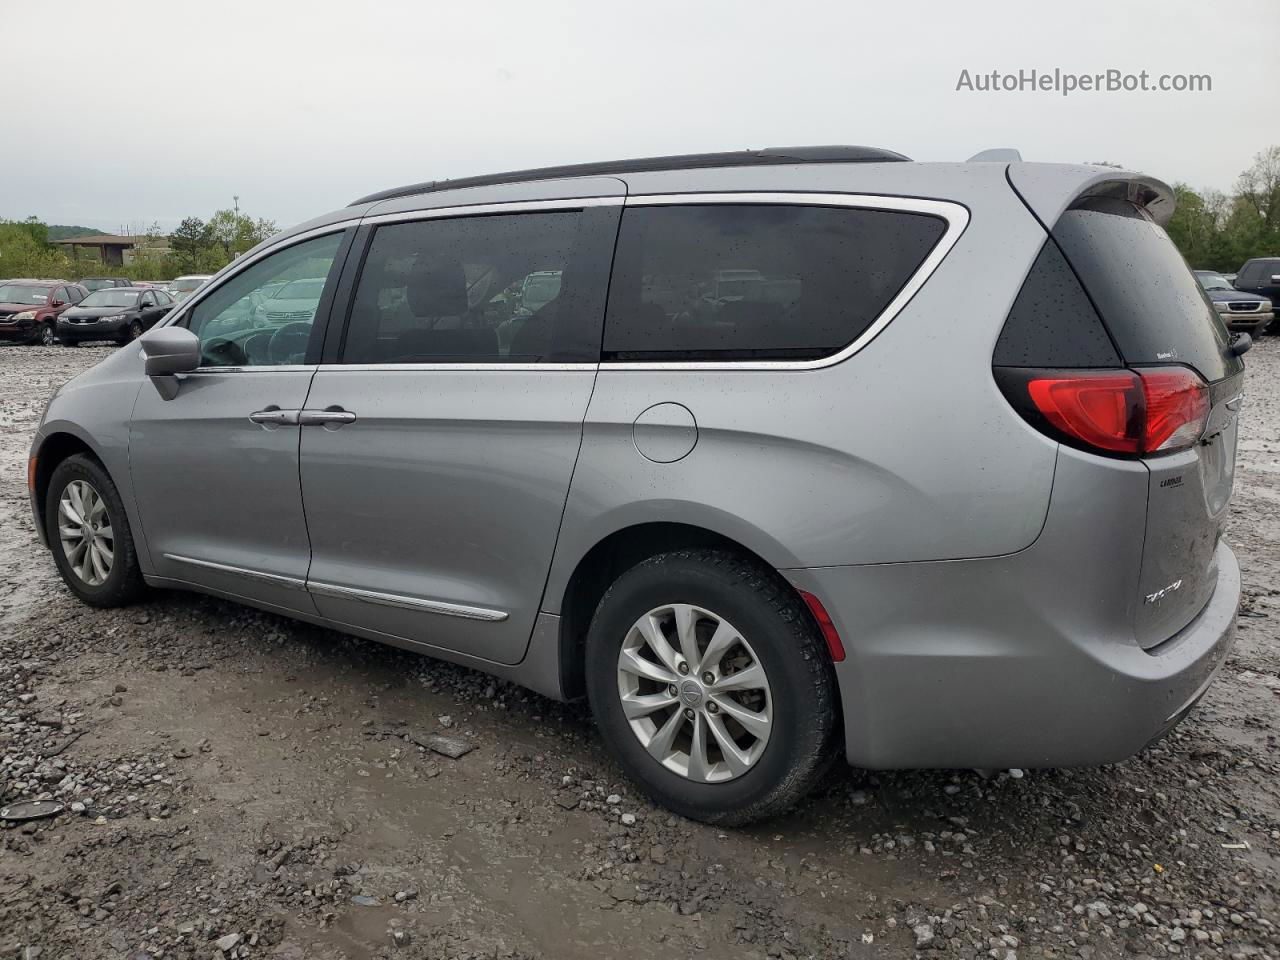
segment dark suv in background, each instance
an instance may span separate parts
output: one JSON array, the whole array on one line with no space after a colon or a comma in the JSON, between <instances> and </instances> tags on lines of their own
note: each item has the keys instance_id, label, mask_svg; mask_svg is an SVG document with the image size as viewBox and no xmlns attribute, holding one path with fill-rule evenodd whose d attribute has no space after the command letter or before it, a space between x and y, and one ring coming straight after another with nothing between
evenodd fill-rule
<instances>
[{"instance_id":1,"label":"dark suv in background","mask_svg":"<svg viewBox=\"0 0 1280 960\"><path fill-rule=\"evenodd\" d=\"M1234 281L1234 286L1238 290L1267 297L1273 303L1273 310L1280 310L1280 257L1250 259L1242 266ZM1273 324L1271 329L1277 329Z\"/></svg>"},{"instance_id":2,"label":"dark suv in background","mask_svg":"<svg viewBox=\"0 0 1280 960\"><path fill-rule=\"evenodd\" d=\"M56 342L55 326L57 317L68 308L79 303L88 295L88 291L78 284L56 281L11 281L0 285L0 339L52 345Z\"/></svg>"},{"instance_id":3,"label":"dark suv in background","mask_svg":"<svg viewBox=\"0 0 1280 960\"><path fill-rule=\"evenodd\" d=\"M1195 270L1194 274L1221 320L1233 331L1244 332L1256 337L1266 331L1274 319L1272 302L1265 296L1238 290L1225 275L1203 270Z\"/></svg>"}]
</instances>

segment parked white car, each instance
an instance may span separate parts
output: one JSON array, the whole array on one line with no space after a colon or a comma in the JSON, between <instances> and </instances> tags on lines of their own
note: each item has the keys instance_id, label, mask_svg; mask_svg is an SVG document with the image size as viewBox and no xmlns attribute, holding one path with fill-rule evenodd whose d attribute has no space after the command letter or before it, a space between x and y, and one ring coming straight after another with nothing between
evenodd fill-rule
<instances>
[{"instance_id":1,"label":"parked white car","mask_svg":"<svg viewBox=\"0 0 1280 960\"><path fill-rule=\"evenodd\" d=\"M210 279L212 275L184 275L176 278L169 283L167 290L176 300L180 301L184 299Z\"/></svg>"}]
</instances>

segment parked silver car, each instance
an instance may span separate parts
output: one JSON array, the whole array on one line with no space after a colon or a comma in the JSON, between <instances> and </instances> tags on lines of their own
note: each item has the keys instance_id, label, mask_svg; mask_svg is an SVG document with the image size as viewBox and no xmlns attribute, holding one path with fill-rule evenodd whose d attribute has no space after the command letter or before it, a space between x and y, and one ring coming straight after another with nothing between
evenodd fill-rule
<instances>
[{"instance_id":1,"label":"parked silver car","mask_svg":"<svg viewBox=\"0 0 1280 960\"><path fill-rule=\"evenodd\" d=\"M625 770L658 800L688 817L734 824L774 814L799 800L837 754L862 767L1033 767L1116 762L1169 731L1202 695L1229 650L1240 587L1238 563L1220 535L1231 492L1247 337L1233 341L1159 224L1172 213L1173 193L1159 180L1106 168L1004 162L920 163L870 148L804 148L580 166L410 187L374 195L273 238L230 265L140 339L66 385L52 399L31 449L31 505L68 587L89 605L134 601L145 585L202 591L475 667L557 698L587 695L603 736ZM307 278L310 301L282 323L263 326L245 298ZM504 339L511 291L554 271L560 289Z\"/></svg>"}]
</instances>

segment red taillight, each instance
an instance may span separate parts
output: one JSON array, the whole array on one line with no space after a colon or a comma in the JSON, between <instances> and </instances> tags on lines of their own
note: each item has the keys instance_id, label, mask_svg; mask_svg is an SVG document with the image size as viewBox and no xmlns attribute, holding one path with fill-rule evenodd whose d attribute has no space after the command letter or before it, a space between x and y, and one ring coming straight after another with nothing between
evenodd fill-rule
<instances>
[{"instance_id":1,"label":"red taillight","mask_svg":"<svg viewBox=\"0 0 1280 960\"><path fill-rule=\"evenodd\" d=\"M1027 391L1037 411L1057 429L1092 447L1115 452L1138 453L1140 449L1143 394L1138 376L1128 371L1109 371L1102 373L1033 378L1027 382Z\"/></svg>"},{"instance_id":2,"label":"red taillight","mask_svg":"<svg viewBox=\"0 0 1280 960\"><path fill-rule=\"evenodd\" d=\"M814 595L805 591L798 591L815 618L828 648L829 653L833 662L842 662L846 655L842 643L832 619L819 599Z\"/></svg>"},{"instance_id":3,"label":"red taillight","mask_svg":"<svg viewBox=\"0 0 1280 960\"><path fill-rule=\"evenodd\" d=\"M1141 370L1140 374L1146 398L1145 452L1181 449L1195 443L1205 431L1211 406L1208 387L1201 378L1188 369L1176 368Z\"/></svg>"},{"instance_id":4,"label":"red taillight","mask_svg":"<svg viewBox=\"0 0 1280 960\"><path fill-rule=\"evenodd\" d=\"M1066 438L1091 449L1122 454L1142 455L1185 448L1197 441L1205 429L1210 408L1209 388L1197 374L1182 366L1133 370L1023 371L1026 393L1035 412Z\"/></svg>"}]
</instances>

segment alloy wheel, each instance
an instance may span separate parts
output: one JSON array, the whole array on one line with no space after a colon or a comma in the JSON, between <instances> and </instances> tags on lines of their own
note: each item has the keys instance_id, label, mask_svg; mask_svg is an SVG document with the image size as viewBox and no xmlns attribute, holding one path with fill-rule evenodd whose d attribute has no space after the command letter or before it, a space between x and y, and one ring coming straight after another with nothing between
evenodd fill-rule
<instances>
[{"instance_id":1,"label":"alloy wheel","mask_svg":"<svg viewBox=\"0 0 1280 960\"><path fill-rule=\"evenodd\" d=\"M40 336L40 343L45 346L51 346L55 344L56 336L53 328L50 324L46 324L41 327Z\"/></svg>"},{"instance_id":2,"label":"alloy wheel","mask_svg":"<svg viewBox=\"0 0 1280 960\"><path fill-rule=\"evenodd\" d=\"M633 733L647 752L665 768L692 781L709 783L730 781L748 772L762 756L773 726L773 701L765 668L746 639L724 617L704 608L687 604L669 604L651 610L637 620L624 639L617 661L617 688L623 712Z\"/></svg>"},{"instance_id":3,"label":"alloy wheel","mask_svg":"<svg viewBox=\"0 0 1280 960\"><path fill-rule=\"evenodd\" d=\"M76 479L68 483L61 494L58 511L58 528L62 549L71 568L79 579L89 586L101 586L109 577L114 560L114 535L104 499L88 481Z\"/></svg>"}]
</instances>

